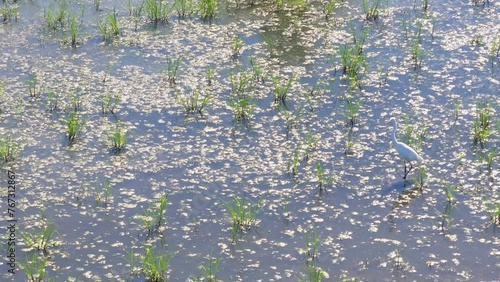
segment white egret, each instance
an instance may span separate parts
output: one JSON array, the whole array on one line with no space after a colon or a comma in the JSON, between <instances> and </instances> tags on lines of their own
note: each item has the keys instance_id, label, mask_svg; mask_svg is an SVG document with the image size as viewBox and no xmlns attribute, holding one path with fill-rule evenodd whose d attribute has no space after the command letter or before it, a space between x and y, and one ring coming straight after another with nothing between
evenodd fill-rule
<instances>
[{"instance_id":1,"label":"white egret","mask_svg":"<svg viewBox=\"0 0 500 282\"><path fill-rule=\"evenodd\" d=\"M398 142L396 138L397 124L396 120L392 119L392 123L393 127L392 136L393 145L396 150L401 158L404 160L405 169L405 173L403 179L406 179L406 177L413 167L411 162L413 161L417 161L419 165L424 161L422 157L416 153L413 149L406 144L402 142ZM410 167L408 171L407 170L406 162L410 163Z\"/></svg>"}]
</instances>

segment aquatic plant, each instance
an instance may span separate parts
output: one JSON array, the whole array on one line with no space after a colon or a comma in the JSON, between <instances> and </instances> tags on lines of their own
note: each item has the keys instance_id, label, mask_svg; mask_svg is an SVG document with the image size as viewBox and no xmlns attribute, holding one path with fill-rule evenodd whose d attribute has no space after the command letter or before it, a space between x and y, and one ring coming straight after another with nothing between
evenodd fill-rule
<instances>
[{"instance_id":1,"label":"aquatic plant","mask_svg":"<svg viewBox=\"0 0 500 282\"><path fill-rule=\"evenodd\" d=\"M414 39L412 42L411 47L411 59L413 63L414 68L417 69L421 67L423 59L424 59L425 53L424 49L422 48L420 43L418 39Z\"/></svg>"},{"instance_id":2,"label":"aquatic plant","mask_svg":"<svg viewBox=\"0 0 500 282\"><path fill-rule=\"evenodd\" d=\"M323 173L323 169L320 161L317 161L315 168L316 167L317 182L320 189L320 190L323 189L324 184Z\"/></svg>"},{"instance_id":3,"label":"aquatic plant","mask_svg":"<svg viewBox=\"0 0 500 282\"><path fill-rule=\"evenodd\" d=\"M231 48L231 56L233 59L238 57L240 55L243 44L243 39L239 36L232 39Z\"/></svg>"},{"instance_id":4,"label":"aquatic plant","mask_svg":"<svg viewBox=\"0 0 500 282\"><path fill-rule=\"evenodd\" d=\"M309 260L314 260L318 259L318 254L319 248L321 243L319 234L318 234L316 226L315 225L312 229L308 230L306 234L305 235L305 250L306 258Z\"/></svg>"},{"instance_id":5,"label":"aquatic plant","mask_svg":"<svg viewBox=\"0 0 500 282\"><path fill-rule=\"evenodd\" d=\"M70 35L71 41L71 45L74 47L76 47L77 43L78 43L77 38L79 32L78 27L76 21L76 17L74 14L71 18L69 25Z\"/></svg>"},{"instance_id":6,"label":"aquatic plant","mask_svg":"<svg viewBox=\"0 0 500 282\"><path fill-rule=\"evenodd\" d=\"M51 112L58 110L58 106L60 98L59 94L58 94L52 90L48 92L47 97L47 104L46 106L48 111Z\"/></svg>"},{"instance_id":7,"label":"aquatic plant","mask_svg":"<svg viewBox=\"0 0 500 282\"><path fill-rule=\"evenodd\" d=\"M66 121L68 136L69 141L72 142L74 141L76 137L82 130L84 126L84 121L79 115L76 111L70 111L68 114Z\"/></svg>"},{"instance_id":8,"label":"aquatic plant","mask_svg":"<svg viewBox=\"0 0 500 282\"><path fill-rule=\"evenodd\" d=\"M422 143L424 139L426 131L426 127L416 124L418 125L411 125L408 116L405 115L404 120L405 121L404 126L404 142L415 150L420 150L421 146L422 148Z\"/></svg>"},{"instance_id":9,"label":"aquatic plant","mask_svg":"<svg viewBox=\"0 0 500 282\"><path fill-rule=\"evenodd\" d=\"M120 33L116 16L117 16L115 8L114 10L113 8L113 12L107 14L104 20L98 21L98 29L104 41L110 41L115 37L117 37Z\"/></svg>"},{"instance_id":10,"label":"aquatic plant","mask_svg":"<svg viewBox=\"0 0 500 282\"><path fill-rule=\"evenodd\" d=\"M255 108L255 100L248 95L249 94L241 93L232 96L228 98L228 105L233 112L235 120L240 121L244 121L249 120L252 115Z\"/></svg>"},{"instance_id":11,"label":"aquatic plant","mask_svg":"<svg viewBox=\"0 0 500 282\"><path fill-rule=\"evenodd\" d=\"M30 232L25 232L21 231L20 233L22 238L28 247L35 249L47 251L49 246L53 246L57 243L54 242L54 236L59 234L56 230L56 226L51 219L44 219L42 229L38 232L34 231Z\"/></svg>"},{"instance_id":12,"label":"aquatic plant","mask_svg":"<svg viewBox=\"0 0 500 282\"><path fill-rule=\"evenodd\" d=\"M368 20L377 20L379 16L380 10L382 8L381 5L382 0L373 0L371 3L367 0L362 0L362 5L365 12L365 19Z\"/></svg>"},{"instance_id":13,"label":"aquatic plant","mask_svg":"<svg viewBox=\"0 0 500 282\"><path fill-rule=\"evenodd\" d=\"M279 74L278 75L274 75L272 76L272 80L274 88L274 101L278 103L285 104L287 99L288 94L291 86L295 78L294 74L292 74L288 77L283 80Z\"/></svg>"},{"instance_id":14,"label":"aquatic plant","mask_svg":"<svg viewBox=\"0 0 500 282\"><path fill-rule=\"evenodd\" d=\"M213 256L213 250L211 250L210 255L207 257L205 262L200 264L197 268L203 271L203 274L201 278L203 282L204 281L211 282L215 282L219 281L217 277L219 270L219 260L218 258Z\"/></svg>"},{"instance_id":15,"label":"aquatic plant","mask_svg":"<svg viewBox=\"0 0 500 282\"><path fill-rule=\"evenodd\" d=\"M357 54L362 54L363 52L363 46L365 42L368 35L368 28L362 28L358 34L356 31L356 27L352 24L348 24L348 26L352 35L353 39L353 42L356 52L357 50Z\"/></svg>"},{"instance_id":16,"label":"aquatic plant","mask_svg":"<svg viewBox=\"0 0 500 282\"><path fill-rule=\"evenodd\" d=\"M346 98L345 101L345 110L342 114L342 115L345 119L348 126L353 127L357 122L357 118L359 109L359 105L357 102L350 98Z\"/></svg>"},{"instance_id":17,"label":"aquatic plant","mask_svg":"<svg viewBox=\"0 0 500 282\"><path fill-rule=\"evenodd\" d=\"M491 171L493 163L494 158L497 156L498 152L498 151L497 147L493 147L488 151L487 151L480 153L479 154L478 158L486 163L487 167L488 170Z\"/></svg>"},{"instance_id":18,"label":"aquatic plant","mask_svg":"<svg viewBox=\"0 0 500 282\"><path fill-rule=\"evenodd\" d=\"M168 18L173 7L169 7L169 3L167 1L161 0L145 0L144 5L147 15L151 22L156 26L158 22L166 23L168 22Z\"/></svg>"},{"instance_id":19,"label":"aquatic plant","mask_svg":"<svg viewBox=\"0 0 500 282\"><path fill-rule=\"evenodd\" d=\"M252 56L251 55L247 57L250 65L253 78L254 81L259 82L257 81L262 81L264 80L262 68L261 67L257 60Z\"/></svg>"},{"instance_id":20,"label":"aquatic plant","mask_svg":"<svg viewBox=\"0 0 500 282\"><path fill-rule=\"evenodd\" d=\"M125 146L127 138L125 129L122 128L118 122L113 129L109 138L111 142L111 147L112 149L115 153L119 153Z\"/></svg>"},{"instance_id":21,"label":"aquatic plant","mask_svg":"<svg viewBox=\"0 0 500 282\"><path fill-rule=\"evenodd\" d=\"M138 215L135 217L140 219L144 226L150 234L156 226L156 228L160 227L165 213L165 209L167 204L168 196L164 191L160 196L157 203L150 203L148 207L144 211L144 215Z\"/></svg>"},{"instance_id":22,"label":"aquatic plant","mask_svg":"<svg viewBox=\"0 0 500 282\"><path fill-rule=\"evenodd\" d=\"M179 18L183 18L187 16L191 16L195 9L195 5L193 1L194 0L175 0L174 4L174 8L176 11Z\"/></svg>"},{"instance_id":23,"label":"aquatic plant","mask_svg":"<svg viewBox=\"0 0 500 282\"><path fill-rule=\"evenodd\" d=\"M496 202L490 198L485 201L485 208L490 218L490 220L493 224L500 225L500 202L496 201Z\"/></svg>"},{"instance_id":24,"label":"aquatic plant","mask_svg":"<svg viewBox=\"0 0 500 282\"><path fill-rule=\"evenodd\" d=\"M313 260L308 260L307 265L307 267L303 274L300 281L316 282L320 282L324 279L322 278L327 278L328 280L329 276L328 273L322 269L318 266L315 266Z\"/></svg>"},{"instance_id":25,"label":"aquatic plant","mask_svg":"<svg viewBox=\"0 0 500 282\"><path fill-rule=\"evenodd\" d=\"M420 164L418 168L418 172L417 176L414 177L414 181L419 187L421 189L423 188L426 182L427 174L425 166L421 165Z\"/></svg>"},{"instance_id":26,"label":"aquatic plant","mask_svg":"<svg viewBox=\"0 0 500 282\"><path fill-rule=\"evenodd\" d=\"M323 12L325 15L325 19L328 20L329 20L329 18L335 9L335 8L337 4L337 0L330 0L324 4Z\"/></svg>"},{"instance_id":27,"label":"aquatic plant","mask_svg":"<svg viewBox=\"0 0 500 282\"><path fill-rule=\"evenodd\" d=\"M215 72L214 68L211 66L207 66L206 70L206 74L207 82L208 86L211 86L212 84L213 79Z\"/></svg>"},{"instance_id":28,"label":"aquatic plant","mask_svg":"<svg viewBox=\"0 0 500 282\"><path fill-rule=\"evenodd\" d=\"M200 0L198 3L198 13L201 19L206 20L214 19L217 13L218 6L220 5L219 0Z\"/></svg>"},{"instance_id":29,"label":"aquatic plant","mask_svg":"<svg viewBox=\"0 0 500 282\"><path fill-rule=\"evenodd\" d=\"M19 262L20 268L24 271L27 281L32 282L38 282L47 281L45 277L46 271L47 259L45 256L41 256L38 252L33 252L31 256L26 255L26 263Z\"/></svg>"},{"instance_id":30,"label":"aquatic plant","mask_svg":"<svg viewBox=\"0 0 500 282\"><path fill-rule=\"evenodd\" d=\"M428 4L429 1L427 0L423 0L423 11L426 12L427 12L429 5L428 6L429 2Z\"/></svg>"},{"instance_id":31,"label":"aquatic plant","mask_svg":"<svg viewBox=\"0 0 500 282\"><path fill-rule=\"evenodd\" d=\"M454 112L455 120L457 120L458 119L460 110L461 104L460 100L457 98L455 98L454 101Z\"/></svg>"},{"instance_id":32,"label":"aquatic plant","mask_svg":"<svg viewBox=\"0 0 500 282\"><path fill-rule=\"evenodd\" d=\"M137 31L138 25L138 23L141 17L143 9L145 5L145 1L143 1L137 6L132 5L131 0L125 0L125 3L127 8L129 12L129 16L131 16L134 24L134 30Z\"/></svg>"},{"instance_id":33,"label":"aquatic plant","mask_svg":"<svg viewBox=\"0 0 500 282\"><path fill-rule=\"evenodd\" d=\"M49 31L55 31L60 28L62 29L64 26L65 21L66 23L66 18L68 14L68 8L67 1L61 1L60 7L57 11L50 8L44 12L45 23L46 27Z\"/></svg>"},{"instance_id":34,"label":"aquatic plant","mask_svg":"<svg viewBox=\"0 0 500 282\"><path fill-rule=\"evenodd\" d=\"M102 183L102 187L98 187L100 186L96 184L94 185L95 199L97 202L101 202L102 201L106 206L108 203L108 201L110 196L110 192L112 179L110 179Z\"/></svg>"},{"instance_id":35,"label":"aquatic plant","mask_svg":"<svg viewBox=\"0 0 500 282\"><path fill-rule=\"evenodd\" d=\"M17 143L9 137L5 137L0 139L0 158L3 162L7 162L12 161L17 157L18 152L20 148L19 144Z\"/></svg>"},{"instance_id":36,"label":"aquatic plant","mask_svg":"<svg viewBox=\"0 0 500 282\"><path fill-rule=\"evenodd\" d=\"M167 252L166 254L158 254L160 255L153 254L152 247L148 245L145 248L145 254L140 258L141 268L142 273L143 273L148 281L167 281L167 268L169 267L171 259L175 256L175 253L172 254Z\"/></svg>"},{"instance_id":37,"label":"aquatic plant","mask_svg":"<svg viewBox=\"0 0 500 282\"><path fill-rule=\"evenodd\" d=\"M201 115L204 108L208 105L212 98L211 94L207 91L203 94L201 94L201 90L195 89L188 94L184 94L180 91L177 92L177 100L182 106L185 110L186 114L197 113Z\"/></svg>"},{"instance_id":38,"label":"aquatic plant","mask_svg":"<svg viewBox=\"0 0 500 282\"><path fill-rule=\"evenodd\" d=\"M13 18L16 22L17 21L19 16L18 5L14 4L7 4L9 5L1 6L0 7L0 18L2 18L3 22L3 23L7 23L11 21Z\"/></svg>"},{"instance_id":39,"label":"aquatic plant","mask_svg":"<svg viewBox=\"0 0 500 282\"><path fill-rule=\"evenodd\" d=\"M358 76L362 70L366 69L366 55L360 54L358 50L359 46L341 45L338 50L340 54L343 73L348 75L349 78L355 82L358 80Z\"/></svg>"},{"instance_id":40,"label":"aquatic plant","mask_svg":"<svg viewBox=\"0 0 500 282\"><path fill-rule=\"evenodd\" d=\"M234 94L238 95L240 94L244 94L248 91L250 87L250 83L249 83L251 76L244 71L239 71L239 72L235 74L233 70L229 70L229 76L231 88L231 92Z\"/></svg>"},{"instance_id":41,"label":"aquatic plant","mask_svg":"<svg viewBox=\"0 0 500 282\"><path fill-rule=\"evenodd\" d=\"M291 160L289 164L289 170L291 170L292 175L296 176L297 174L299 162L299 157L300 157L299 153L299 149L298 147L293 151Z\"/></svg>"},{"instance_id":42,"label":"aquatic plant","mask_svg":"<svg viewBox=\"0 0 500 282\"><path fill-rule=\"evenodd\" d=\"M29 75L28 78L25 82L26 87L31 98L34 98L38 96L42 92L41 88L42 88L38 81L38 78L36 73L33 73Z\"/></svg>"},{"instance_id":43,"label":"aquatic plant","mask_svg":"<svg viewBox=\"0 0 500 282\"><path fill-rule=\"evenodd\" d=\"M238 197L234 196L233 201L224 202L224 204L228 213L228 216L232 223L232 227L231 232L233 240L234 240L236 233L244 231L250 228L256 221L256 217L260 211L261 205L261 198L255 203L253 203L249 200L243 197Z\"/></svg>"},{"instance_id":44,"label":"aquatic plant","mask_svg":"<svg viewBox=\"0 0 500 282\"><path fill-rule=\"evenodd\" d=\"M490 126L490 117L492 110L489 103L485 101L477 102L476 109L476 116L473 121L473 127L474 143L483 143L488 137L491 131Z\"/></svg>"},{"instance_id":45,"label":"aquatic plant","mask_svg":"<svg viewBox=\"0 0 500 282\"><path fill-rule=\"evenodd\" d=\"M117 107L121 101L121 94L112 94L107 92L102 95L101 96L101 111L103 115L107 115L110 113L114 115Z\"/></svg>"},{"instance_id":46,"label":"aquatic plant","mask_svg":"<svg viewBox=\"0 0 500 282\"><path fill-rule=\"evenodd\" d=\"M166 73L167 77L167 81L171 84L176 84L176 80L179 74L179 70L182 63L184 57L181 55L176 59L169 57L167 58Z\"/></svg>"},{"instance_id":47,"label":"aquatic plant","mask_svg":"<svg viewBox=\"0 0 500 282\"><path fill-rule=\"evenodd\" d=\"M441 182L443 189L444 190L446 199L448 203L454 203L456 200L455 195L454 197L455 192L458 187L458 185L451 185L446 182L446 180L442 180Z\"/></svg>"}]
</instances>

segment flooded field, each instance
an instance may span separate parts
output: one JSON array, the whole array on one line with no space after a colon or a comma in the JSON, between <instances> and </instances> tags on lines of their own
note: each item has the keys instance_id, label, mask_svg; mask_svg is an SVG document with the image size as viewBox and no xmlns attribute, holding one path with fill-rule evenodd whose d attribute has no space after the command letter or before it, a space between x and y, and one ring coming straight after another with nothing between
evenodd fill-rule
<instances>
[{"instance_id":1,"label":"flooded field","mask_svg":"<svg viewBox=\"0 0 500 282\"><path fill-rule=\"evenodd\" d=\"M6 235L2 243L1 281L500 281L500 115L500 3L496 1L340 1L292 1L146 0L73 1L69 0L0 1L0 126L1 206ZM425 162L406 164L393 145L393 120L399 123L395 138L413 148Z\"/></svg>"}]
</instances>

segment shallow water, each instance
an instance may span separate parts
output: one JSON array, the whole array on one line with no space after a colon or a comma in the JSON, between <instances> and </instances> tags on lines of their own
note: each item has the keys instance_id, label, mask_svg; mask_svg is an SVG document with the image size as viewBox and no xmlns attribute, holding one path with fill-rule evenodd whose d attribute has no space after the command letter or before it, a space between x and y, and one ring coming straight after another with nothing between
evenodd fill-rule
<instances>
[{"instance_id":1,"label":"shallow water","mask_svg":"<svg viewBox=\"0 0 500 282\"><path fill-rule=\"evenodd\" d=\"M342 2L327 22L322 12L324 3L308 3L303 10L291 7L277 13L269 2L236 9L232 6L210 24L195 16L181 20L172 14L169 23L152 27L144 13L135 32L133 21L122 1L103 1L99 12L86 0L82 19L80 3L70 2L71 11L78 15L80 32L76 48L62 43L65 31L47 32L43 10L54 2L20 1L19 20L0 25L0 77L4 94L1 100L0 136L11 136L23 147L15 161L3 164L5 181L9 170L17 176L16 204L18 224L16 256L21 263L32 253L19 233L39 231L44 218L51 218L58 231L47 253L47 277L71 281L145 281L144 275L133 271L126 260L131 249L137 256L136 267L147 243L153 246L156 253L176 253L168 268L168 279L178 282L203 276L198 266L207 263L210 254L219 259L218 279L225 281L287 281L310 280L305 237L315 229L320 237L318 255L312 264L328 273L327 282L356 277L362 281L498 281L500 248L499 231L487 212L487 204L500 202L498 152L490 169L479 156L498 147L500 132L498 113L499 57L489 54L494 40L499 40L500 5L493 1L481 7L464 0L453 5L432 2L426 14L414 0L387 4L376 21L365 21L360 1ZM405 117L413 129L423 134L422 145L417 150L425 159L426 176L421 190L416 169L403 181L403 164L390 144L390 118L399 121L398 139L404 140ZM251 82L248 92L255 101L255 110L248 122L236 122L227 101L232 96L230 75L250 68L249 55L257 59L267 77L261 82ZM351 26L359 33L364 28L369 29L362 53L366 55L366 70L360 74L360 87L352 87L342 70L338 53L332 60L332 53L342 45L352 43ZM235 196L243 196L263 203L255 225L231 239L231 223L224 203ZM137 217L165 191L169 195L164 226L150 235ZM474 145L472 131L477 103L488 100L491 108L491 133L484 145ZM288 124L274 102L271 74L295 75L286 104L292 117ZM212 98L202 115L186 115L177 98L177 91L188 93L192 89L211 92ZM80 93L81 113L87 123L73 144L68 142L65 121L74 92ZM122 34L112 42L104 43L98 31L96 18L103 17L115 7ZM110 148L108 138L118 120L128 133L125 149L117 155ZM167 58L184 57L176 85L168 85L165 72ZM115 115L101 113L101 95L106 92L122 95ZM422 23L421 46L425 51L420 68L413 67L411 45L418 31L418 23ZM352 130L345 124L346 97L358 103L359 109ZM24 82L35 74L40 84L38 97L30 98ZM96 200L96 192L107 180L112 180L109 203ZM56 111L47 111L49 88L62 96ZM231 41L238 36L245 39L241 54L231 59ZM444 190L445 185L457 185L454 203L447 203ZM322 189L318 188L317 163L322 167L324 177L333 179ZM25 277L18 265L15 278L3 266L2 278L22 281ZM290 167L296 151L300 155L297 175L292 175ZM205 73L208 65L215 70L213 84L208 87ZM2 208L7 204L6 191L2 191ZM317 86L309 100L306 93ZM461 106L455 116L455 101Z\"/></svg>"}]
</instances>

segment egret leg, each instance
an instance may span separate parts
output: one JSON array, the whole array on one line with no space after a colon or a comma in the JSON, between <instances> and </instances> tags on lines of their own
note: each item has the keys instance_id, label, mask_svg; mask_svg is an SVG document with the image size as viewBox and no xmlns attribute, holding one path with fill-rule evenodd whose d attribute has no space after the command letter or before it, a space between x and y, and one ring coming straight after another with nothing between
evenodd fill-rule
<instances>
[{"instance_id":1,"label":"egret leg","mask_svg":"<svg viewBox=\"0 0 500 282\"><path fill-rule=\"evenodd\" d=\"M407 172L406 168L407 170L406 162L405 160L405 174L403 178L404 179L406 179L407 176L413 168L412 164L411 163L410 161L409 163L410 166Z\"/></svg>"}]
</instances>

